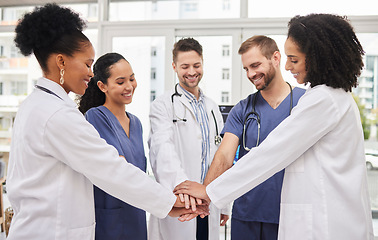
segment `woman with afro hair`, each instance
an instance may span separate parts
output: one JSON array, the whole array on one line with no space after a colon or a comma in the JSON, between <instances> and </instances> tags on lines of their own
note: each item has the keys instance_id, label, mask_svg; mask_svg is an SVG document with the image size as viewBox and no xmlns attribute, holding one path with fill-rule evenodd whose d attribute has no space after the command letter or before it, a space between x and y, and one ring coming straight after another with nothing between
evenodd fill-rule
<instances>
[{"instance_id":1,"label":"woman with afro hair","mask_svg":"<svg viewBox=\"0 0 378 240\"><path fill-rule=\"evenodd\" d=\"M25 56L34 53L42 69L43 75L37 82L35 89L24 101L18 110L13 130L7 181L8 196L14 212L9 234L7 239L12 240L27 239L50 240L93 240L95 232L95 220L93 184L110 194L132 205L143 209L163 218L168 214L179 217L181 211L190 211L173 208L177 198L169 191L154 181L138 168L124 160L127 156L122 157L114 147L107 144L99 135L95 128L85 119L67 93L84 94L88 84L93 75L91 68L95 54L92 44L82 32L85 24L78 15L69 9L53 4L46 4L23 16L17 25L15 41L16 45Z\"/></svg>"},{"instance_id":2,"label":"woman with afro hair","mask_svg":"<svg viewBox=\"0 0 378 240\"><path fill-rule=\"evenodd\" d=\"M187 182L176 188L176 193L188 193L196 197L210 200L219 208L242 195L279 171L285 169L281 198L281 207L278 240L301 240L305 239L322 240L373 240L372 218L365 163L363 133L358 109L351 93L352 88L357 85L357 77L361 74L363 49L352 27L344 17L330 14L313 14L305 16L296 16L290 20L287 40L284 47L287 58L285 68L293 74L298 83L307 83L309 87L289 116L277 127L270 134L258 147L252 149L231 168L205 187L197 183Z\"/></svg>"}]
</instances>

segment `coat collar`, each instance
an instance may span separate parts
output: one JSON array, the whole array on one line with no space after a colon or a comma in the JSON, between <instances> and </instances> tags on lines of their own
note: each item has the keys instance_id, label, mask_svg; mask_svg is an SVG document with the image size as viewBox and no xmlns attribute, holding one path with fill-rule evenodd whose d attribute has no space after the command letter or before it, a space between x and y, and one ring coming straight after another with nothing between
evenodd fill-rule
<instances>
[{"instance_id":1,"label":"coat collar","mask_svg":"<svg viewBox=\"0 0 378 240\"><path fill-rule=\"evenodd\" d=\"M51 80L43 77L42 77L37 80L37 85L49 90L55 94L66 103L70 105L71 106L76 107L76 106L75 102L71 99L65 91L62 86Z\"/></svg>"}]
</instances>

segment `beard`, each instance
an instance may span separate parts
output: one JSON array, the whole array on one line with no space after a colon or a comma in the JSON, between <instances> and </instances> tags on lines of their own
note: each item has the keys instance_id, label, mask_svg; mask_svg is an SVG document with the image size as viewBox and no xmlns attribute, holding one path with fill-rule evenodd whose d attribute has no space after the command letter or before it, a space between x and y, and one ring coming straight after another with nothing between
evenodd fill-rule
<instances>
[{"instance_id":1,"label":"beard","mask_svg":"<svg viewBox=\"0 0 378 240\"><path fill-rule=\"evenodd\" d=\"M264 85L258 90L263 90L267 88L273 80L275 77L276 71L273 66L271 62L270 65L270 67L268 72L264 75Z\"/></svg>"}]
</instances>

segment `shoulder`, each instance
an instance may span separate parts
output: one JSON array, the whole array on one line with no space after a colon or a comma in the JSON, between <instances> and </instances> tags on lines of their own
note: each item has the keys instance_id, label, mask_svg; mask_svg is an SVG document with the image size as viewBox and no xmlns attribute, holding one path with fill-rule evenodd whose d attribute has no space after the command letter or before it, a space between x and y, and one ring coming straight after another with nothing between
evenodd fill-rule
<instances>
[{"instance_id":1,"label":"shoulder","mask_svg":"<svg viewBox=\"0 0 378 240\"><path fill-rule=\"evenodd\" d=\"M298 95L303 95L306 91L306 89L296 86L297 87L293 87L293 94Z\"/></svg>"},{"instance_id":2,"label":"shoulder","mask_svg":"<svg viewBox=\"0 0 378 240\"><path fill-rule=\"evenodd\" d=\"M252 103L254 96L258 93L256 92L254 93L249 95L245 98L241 100L233 107L233 111L236 111L247 110L248 107L252 107Z\"/></svg>"},{"instance_id":3,"label":"shoulder","mask_svg":"<svg viewBox=\"0 0 378 240\"><path fill-rule=\"evenodd\" d=\"M106 108L102 106L97 106L99 107L94 107L88 110L85 114L85 115L87 119L93 117L99 118L97 117L103 118L105 114L104 112L104 108L105 110Z\"/></svg>"}]
</instances>

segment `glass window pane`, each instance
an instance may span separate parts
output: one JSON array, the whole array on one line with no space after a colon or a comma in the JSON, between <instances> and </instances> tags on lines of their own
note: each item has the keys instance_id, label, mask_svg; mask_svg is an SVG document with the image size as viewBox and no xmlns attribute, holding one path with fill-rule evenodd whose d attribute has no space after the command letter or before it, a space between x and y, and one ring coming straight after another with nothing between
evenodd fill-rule
<instances>
[{"instance_id":1,"label":"glass window pane","mask_svg":"<svg viewBox=\"0 0 378 240\"><path fill-rule=\"evenodd\" d=\"M76 12L81 14L80 16L89 22L93 22L98 21L98 4L96 3L88 3L78 4L74 4L70 3L72 4L67 4L62 6L68 7L75 11Z\"/></svg>"},{"instance_id":2,"label":"glass window pane","mask_svg":"<svg viewBox=\"0 0 378 240\"><path fill-rule=\"evenodd\" d=\"M109 16L110 21L134 21L147 20L170 19L202 19L225 18L238 18L240 15L240 1L220 0L174 0L170 1L160 0L155 1L110 1Z\"/></svg>"},{"instance_id":3,"label":"glass window pane","mask_svg":"<svg viewBox=\"0 0 378 240\"><path fill-rule=\"evenodd\" d=\"M132 103L126 106L127 111L128 111L135 115L141 120L143 128L144 140L147 141L149 130L149 117L150 101L160 95L164 94L165 68L165 37L113 37L113 46L112 51L122 54L130 64L133 70L138 85L134 94ZM151 55L151 51L153 48L157 55ZM153 75L156 79L150 79ZM151 70L156 72L152 74Z\"/></svg>"},{"instance_id":4,"label":"glass window pane","mask_svg":"<svg viewBox=\"0 0 378 240\"><path fill-rule=\"evenodd\" d=\"M34 8L34 6L22 6L20 7L8 7L0 8L1 16L1 25L16 25L17 21L27 12L32 11Z\"/></svg>"},{"instance_id":5,"label":"glass window pane","mask_svg":"<svg viewBox=\"0 0 378 240\"><path fill-rule=\"evenodd\" d=\"M265 1L252 0L248 0L248 13L249 17L253 18L278 17L292 17L296 15L304 15L312 13L335 13L341 15L377 15L376 8L372 7L376 5L376 0L363 0L356 2L357 1L346 0L341 2L339 1L319 0L315 1L306 1L304 4L303 0L289 0L285 1L279 0L271 0L268 5Z\"/></svg>"},{"instance_id":6,"label":"glass window pane","mask_svg":"<svg viewBox=\"0 0 378 240\"><path fill-rule=\"evenodd\" d=\"M358 96L361 103L365 106L366 110L371 111L378 108L378 34L358 34L359 41L360 41L365 51L364 61L365 65L364 69L359 79L359 84L357 88L352 91ZM376 136L375 132L373 135Z\"/></svg>"}]
</instances>

